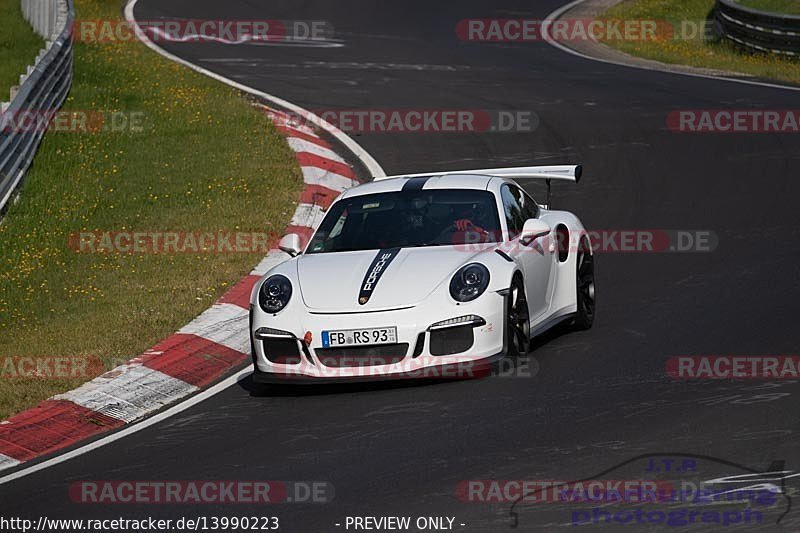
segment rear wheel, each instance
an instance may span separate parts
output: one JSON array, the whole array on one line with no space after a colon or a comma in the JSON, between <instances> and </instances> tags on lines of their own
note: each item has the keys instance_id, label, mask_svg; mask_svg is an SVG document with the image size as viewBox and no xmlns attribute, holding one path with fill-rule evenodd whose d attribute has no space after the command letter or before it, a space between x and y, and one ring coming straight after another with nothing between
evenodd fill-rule
<instances>
[{"instance_id":1,"label":"rear wheel","mask_svg":"<svg viewBox=\"0 0 800 533\"><path fill-rule=\"evenodd\" d=\"M594 258L587 239L583 238L580 242L578 250L576 273L577 301L577 310L573 324L576 329L583 330L591 328L594 319L595 311L595 289Z\"/></svg>"},{"instance_id":2,"label":"rear wheel","mask_svg":"<svg viewBox=\"0 0 800 533\"><path fill-rule=\"evenodd\" d=\"M528 353L530 329L528 306L524 290L524 285L521 278L515 277L512 283L508 299L506 325L507 351L507 355L514 356L522 356Z\"/></svg>"}]
</instances>

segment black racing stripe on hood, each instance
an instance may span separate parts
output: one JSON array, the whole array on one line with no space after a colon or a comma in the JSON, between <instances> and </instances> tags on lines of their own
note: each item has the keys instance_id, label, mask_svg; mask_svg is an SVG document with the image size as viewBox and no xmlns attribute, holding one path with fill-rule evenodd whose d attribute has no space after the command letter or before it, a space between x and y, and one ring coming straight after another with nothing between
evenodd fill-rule
<instances>
[{"instance_id":1,"label":"black racing stripe on hood","mask_svg":"<svg viewBox=\"0 0 800 533\"><path fill-rule=\"evenodd\" d=\"M417 177L411 178L402 186L402 191L414 191L421 190L430 177L426 176L424 177Z\"/></svg>"},{"instance_id":2,"label":"black racing stripe on hood","mask_svg":"<svg viewBox=\"0 0 800 533\"><path fill-rule=\"evenodd\" d=\"M402 248L398 248L381 249L371 263L360 286L360 289L358 301L360 305L364 305L368 302L383 274L390 264L399 253Z\"/></svg>"}]
</instances>

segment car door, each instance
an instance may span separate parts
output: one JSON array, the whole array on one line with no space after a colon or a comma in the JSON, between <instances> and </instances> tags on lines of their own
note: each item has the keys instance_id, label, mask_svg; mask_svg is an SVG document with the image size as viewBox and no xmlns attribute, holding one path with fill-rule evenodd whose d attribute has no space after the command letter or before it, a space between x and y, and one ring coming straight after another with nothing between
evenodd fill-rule
<instances>
[{"instance_id":1,"label":"car door","mask_svg":"<svg viewBox=\"0 0 800 533\"><path fill-rule=\"evenodd\" d=\"M525 221L529 218L536 218L538 214L538 205L518 187L511 184L504 184L501 188L501 197L511 245L511 256L521 265L523 272L530 317L532 321L544 313L548 307L549 286L555 248L551 246L553 240L550 236L538 238L524 245L519 240L519 236Z\"/></svg>"}]
</instances>

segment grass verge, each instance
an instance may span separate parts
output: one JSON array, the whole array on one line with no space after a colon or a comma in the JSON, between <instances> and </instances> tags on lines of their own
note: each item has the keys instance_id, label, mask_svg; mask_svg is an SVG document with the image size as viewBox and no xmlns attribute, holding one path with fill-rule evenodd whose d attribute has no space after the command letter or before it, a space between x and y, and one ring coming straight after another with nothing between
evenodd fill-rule
<instances>
[{"instance_id":1,"label":"grass verge","mask_svg":"<svg viewBox=\"0 0 800 533\"><path fill-rule=\"evenodd\" d=\"M629 54L672 64L681 64L699 67L731 71L764 78L768 78L800 84L800 61L785 59L769 55L744 53L727 42L710 42L702 38L680 40L676 39L660 40L614 40L606 43L612 47ZM611 8L603 16L612 19L649 19L673 21L677 26L682 21L704 21L714 7L714 0L628 0Z\"/></svg>"},{"instance_id":2,"label":"grass verge","mask_svg":"<svg viewBox=\"0 0 800 533\"><path fill-rule=\"evenodd\" d=\"M302 187L302 177L293 153L265 116L250 105L237 91L167 60L135 41L75 44L74 82L64 110L101 112L110 126L109 117L118 116L117 129L93 131L48 131L27 177L19 202L10 208L0 227L0 419L58 393L72 388L119 362L138 355L209 307L231 284L245 276L264 253L129 254L109 253L77 253L67 246L70 234L86 231L235 231L280 233L289 220ZM86 375L68 379L24 378L14 375L16 358L24 356L99 359L103 364ZM76 0L77 19L119 19L120 4L104 0Z\"/></svg>"},{"instance_id":3,"label":"grass verge","mask_svg":"<svg viewBox=\"0 0 800 533\"><path fill-rule=\"evenodd\" d=\"M0 19L3 24L3 29L0 33L0 101L8 101L10 88L18 84L20 75L25 73L26 67L33 63L40 49L44 47L44 40L38 35L33 30L23 17L20 0L0 0Z\"/></svg>"},{"instance_id":4,"label":"grass verge","mask_svg":"<svg viewBox=\"0 0 800 533\"><path fill-rule=\"evenodd\" d=\"M800 15L800 0L740 0L741 5L769 12Z\"/></svg>"}]
</instances>

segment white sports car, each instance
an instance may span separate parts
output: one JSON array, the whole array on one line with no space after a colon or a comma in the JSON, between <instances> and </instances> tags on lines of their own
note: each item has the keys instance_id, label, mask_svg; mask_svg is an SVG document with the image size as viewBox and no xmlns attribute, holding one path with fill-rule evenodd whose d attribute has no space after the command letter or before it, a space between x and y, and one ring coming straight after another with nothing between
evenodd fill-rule
<instances>
[{"instance_id":1,"label":"white sports car","mask_svg":"<svg viewBox=\"0 0 800 533\"><path fill-rule=\"evenodd\" d=\"M570 319L577 329L591 328L594 316L594 261L590 241L578 217L538 204L516 183L527 179L546 179L549 205L550 179L579 181L581 165L492 169L393 176L369 182L344 191L330 207L304 250L297 234L286 235L278 246L293 258L271 269L254 287L250 302L250 328L255 382L298 381L335 381L471 375L502 357L527 353L529 339L562 321Z\"/></svg>"}]
</instances>

